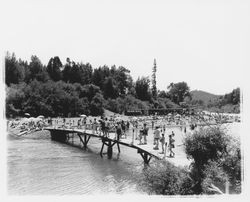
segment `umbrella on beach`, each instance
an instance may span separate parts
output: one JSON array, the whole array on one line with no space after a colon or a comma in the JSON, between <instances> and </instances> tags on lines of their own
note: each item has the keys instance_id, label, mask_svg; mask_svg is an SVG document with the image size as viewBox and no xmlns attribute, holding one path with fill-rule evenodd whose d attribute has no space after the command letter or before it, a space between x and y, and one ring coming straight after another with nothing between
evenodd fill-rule
<instances>
[{"instance_id":1,"label":"umbrella on beach","mask_svg":"<svg viewBox=\"0 0 250 202\"><path fill-rule=\"evenodd\" d=\"M180 116L182 115L178 114L174 117L182 117Z\"/></svg>"},{"instance_id":2,"label":"umbrella on beach","mask_svg":"<svg viewBox=\"0 0 250 202\"><path fill-rule=\"evenodd\" d=\"M87 117L87 116L83 114L81 115L79 116L81 117Z\"/></svg>"},{"instance_id":3,"label":"umbrella on beach","mask_svg":"<svg viewBox=\"0 0 250 202\"><path fill-rule=\"evenodd\" d=\"M26 116L30 116L30 114L28 113L23 114Z\"/></svg>"},{"instance_id":4,"label":"umbrella on beach","mask_svg":"<svg viewBox=\"0 0 250 202\"><path fill-rule=\"evenodd\" d=\"M133 117L132 120L135 121L139 119L137 117Z\"/></svg>"},{"instance_id":5,"label":"umbrella on beach","mask_svg":"<svg viewBox=\"0 0 250 202\"><path fill-rule=\"evenodd\" d=\"M43 115L39 115L37 118L43 119L45 117Z\"/></svg>"}]
</instances>

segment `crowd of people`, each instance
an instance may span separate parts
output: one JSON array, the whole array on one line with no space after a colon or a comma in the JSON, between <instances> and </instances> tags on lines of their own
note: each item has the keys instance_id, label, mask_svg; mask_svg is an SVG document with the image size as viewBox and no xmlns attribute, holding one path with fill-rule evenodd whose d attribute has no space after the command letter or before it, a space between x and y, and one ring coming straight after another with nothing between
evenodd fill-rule
<instances>
[{"instance_id":1,"label":"crowd of people","mask_svg":"<svg viewBox=\"0 0 250 202\"><path fill-rule=\"evenodd\" d=\"M161 155L168 151L170 157L174 157L175 154L173 150L175 148L174 141L175 143L174 137L175 135L173 131L168 135L168 139L165 138L167 123L163 124L160 120L146 119L146 116L142 119L134 117L124 120L119 117L99 117L101 118L83 116L77 119L68 119L64 118L50 119L48 120L48 124L54 127L59 128L75 128L85 130L91 130L92 134L105 137L110 138L110 133L115 133L115 140L128 139L132 139L131 144L144 145L149 144L148 139L149 135L154 137L153 143L151 143L154 150L161 150Z\"/></svg>"},{"instance_id":2,"label":"crowd of people","mask_svg":"<svg viewBox=\"0 0 250 202\"><path fill-rule=\"evenodd\" d=\"M49 118L45 119L44 117L30 118L26 118L22 120L14 120L9 122L8 128L18 128L22 131L42 130L45 126L50 126L58 128L74 128L86 130L91 130L93 134L109 138L111 133L115 133L115 139L119 141L122 139L132 138L131 144L146 145L148 144L148 135L153 136L153 143L151 143L154 150L161 150L160 153L165 154L168 150L170 158L175 156L174 150L175 146L175 133L172 131L166 131L166 128L177 127L184 133L194 130L199 126L206 124L216 124L220 120L228 120L228 116L217 117L213 114L201 113L196 115L184 114L169 114L166 116L152 116L130 117L122 118L118 116L100 117L87 117L85 114L78 118Z\"/></svg>"}]
</instances>

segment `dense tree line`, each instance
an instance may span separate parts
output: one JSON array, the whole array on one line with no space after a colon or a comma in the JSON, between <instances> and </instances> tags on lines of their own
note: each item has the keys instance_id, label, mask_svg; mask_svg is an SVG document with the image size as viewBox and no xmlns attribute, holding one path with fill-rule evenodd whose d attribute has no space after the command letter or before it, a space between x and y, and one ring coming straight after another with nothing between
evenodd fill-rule
<instances>
[{"instance_id":1,"label":"dense tree line","mask_svg":"<svg viewBox=\"0 0 250 202\"><path fill-rule=\"evenodd\" d=\"M11 54L7 53L5 57L5 81L7 90L6 109L6 116L22 116L24 112L28 112L36 114L45 114L49 116L57 116L61 115L68 116L74 116L81 112L88 114L98 115L102 114L104 107L114 112L121 113L131 110L155 108L160 109L178 107L188 100L188 105L193 105L195 101L192 101L189 87L186 82L171 83L165 90L157 91L156 84L156 63L154 60L153 69L152 89L149 77L143 76L140 77L134 82L128 69L122 66L117 67L114 65L110 67L105 65L94 69L91 64L87 63L86 64L73 61L68 57L64 65L58 56L53 57L49 60L47 65L42 64L39 58L35 55L31 56L30 62L25 61L16 58L15 53ZM226 106L230 103L239 105L240 95L239 89L235 89L232 93L227 94L217 102L211 103L209 107L217 107ZM79 94L79 87L84 89L85 94ZM64 109L65 101L69 106L67 110ZM88 93L94 94L88 98ZM48 91L51 87L55 91ZM48 97L55 100L48 101ZM198 102L201 106L204 103ZM32 92L26 90L30 88ZM72 97L66 101L67 97ZM40 104L35 102L40 100ZM31 102L32 105L26 104ZM39 94L42 99L37 95Z\"/></svg>"},{"instance_id":2,"label":"dense tree line","mask_svg":"<svg viewBox=\"0 0 250 202\"><path fill-rule=\"evenodd\" d=\"M64 65L58 56L53 57L49 60L47 65L42 64L39 58L35 55L31 56L30 62L25 61L16 58L15 53L11 54L7 53L5 59L5 79L7 95L6 102L6 117L17 116L21 116L26 112L36 115L41 114L48 116L75 116L81 113L96 115L101 115L104 107L114 112L122 113L129 110L156 108L166 108L177 107L180 101L184 95L182 93L177 95L175 90L179 84L174 85L174 89L170 89L170 91L160 91L156 93L156 88L150 89L150 79L144 76L140 77L134 82L128 69L122 66L117 67L114 65L110 67L105 65L94 69L89 63L79 63L67 58ZM182 96L177 99L176 96Z\"/></svg>"}]
</instances>

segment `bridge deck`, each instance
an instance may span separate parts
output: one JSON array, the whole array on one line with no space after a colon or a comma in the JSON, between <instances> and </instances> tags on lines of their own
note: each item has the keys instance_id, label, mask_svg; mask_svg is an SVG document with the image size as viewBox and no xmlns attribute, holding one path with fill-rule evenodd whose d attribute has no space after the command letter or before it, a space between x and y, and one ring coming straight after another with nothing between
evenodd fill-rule
<instances>
[{"instance_id":1,"label":"bridge deck","mask_svg":"<svg viewBox=\"0 0 250 202\"><path fill-rule=\"evenodd\" d=\"M109 137L105 138L105 139L110 141L114 143L118 143L125 146L139 150L157 159L164 159L164 154L160 154L161 150L161 146L159 142L159 150L154 150L153 147L154 146L151 142L146 145L138 145L138 142L134 140L134 142L132 145L132 137L130 136L125 139L126 138L123 138L118 141L116 139L116 135L114 132L110 132L112 133L109 133ZM81 135L85 135L84 134L88 136L98 138L101 140L105 137L101 136L103 135L93 134L92 130L75 129L63 128L59 128L47 127L43 129L45 130L54 131L59 131L67 133L77 133Z\"/></svg>"}]
</instances>

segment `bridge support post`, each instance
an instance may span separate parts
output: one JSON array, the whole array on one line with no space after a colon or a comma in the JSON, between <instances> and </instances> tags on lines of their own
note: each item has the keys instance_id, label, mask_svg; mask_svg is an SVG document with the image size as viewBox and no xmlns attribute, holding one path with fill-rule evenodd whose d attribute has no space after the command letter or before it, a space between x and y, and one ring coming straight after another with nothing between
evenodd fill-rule
<instances>
[{"instance_id":1,"label":"bridge support post","mask_svg":"<svg viewBox=\"0 0 250 202\"><path fill-rule=\"evenodd\" d=\"M113 154L113 147L116 143L117 144L118 150L119 154L120 153L120 149L118 141L114 141L112 144L112 140L109 139L105 137L102 138L102 144L103 142L102 147L100 153L101 157L103 157L103 153L104 145L108 146L107 147L107 154L109 159L111 159Z\"/></svg>"},{"instance_id":2,"label":"bridge support post","mask_svg":"<svg viewBox=\"0 0 250 202\"><path fill-rule=\"evenodd\" d=\"M118 151L120 154L120 149L118 141L116 144L117 144Z\"/></svg>"},{"instance_id":3,"label":"bridge support post","mask_svg":"<svg viewBox=\"0 0 250 202\"><path fill-rule=\"evenodd\" d=\"M86 132L84 135L84 141L82 138L80 134L78 133L76 134L79 136L80 140L83 145L83 146L86 150L87 146L87 145L91 136L88 136L88 138Z\"/></svg>"},{"instance_id":4,"label":"bridge support post","mask_svg":"<svg viewBox=\"0 0 250 202\"><path fill-rule=\"evenodd\" d=\"M108 146L107 150L108 158L111 159L112 158L113 150L113 146L112 148L113 144L112 146L110 139L108 142Z\"/></svg>"},{"instance_id":5,"label":"bridge support post","mask_svg":"<svg viewBox=\"0 0 250 202\"><path fill-rule=\"evenodd\" d=\"M142 151L143 150L138 149L137 153L139 153L143 159L145 164L149 164L150 161L152 157L153 156L147 153Z\"/></svg>"}]
</instances>

